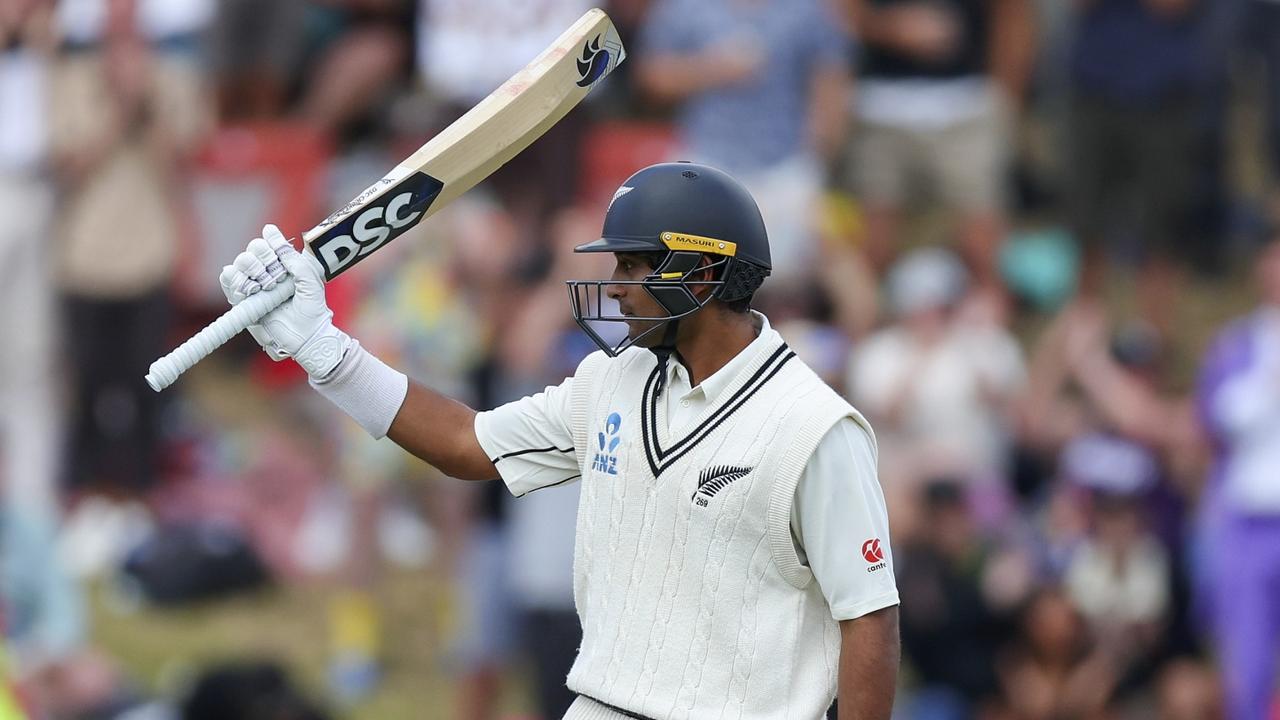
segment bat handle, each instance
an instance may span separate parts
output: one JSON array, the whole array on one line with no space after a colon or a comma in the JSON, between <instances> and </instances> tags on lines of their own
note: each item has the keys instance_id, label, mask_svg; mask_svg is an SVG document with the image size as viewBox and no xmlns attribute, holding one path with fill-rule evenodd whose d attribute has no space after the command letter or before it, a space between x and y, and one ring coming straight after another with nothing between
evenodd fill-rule
<instances>
[{"instance_id":1,"label":"bat handle","mask_svg":"<svg viewBox=\"0 0 1280 720\"><path fill-rule=\"evenodd\" d=\"M158 392L172 384L179 376L243 330L256 323L265 315L292 297L295 289L292 279L286 278L270 290L256 293L233 307L171 352L152 363L145 378L152 389Z\"/></svg>"}]
</instances>

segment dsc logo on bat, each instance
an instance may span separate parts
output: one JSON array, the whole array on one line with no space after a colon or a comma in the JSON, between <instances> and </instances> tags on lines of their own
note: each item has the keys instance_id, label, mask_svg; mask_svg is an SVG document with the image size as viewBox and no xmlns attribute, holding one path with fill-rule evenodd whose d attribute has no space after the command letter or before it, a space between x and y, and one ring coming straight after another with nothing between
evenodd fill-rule
<instances>
[{"instance_id":1,"label":"dsc logo on bat","mask_svg":"<svg viewBox=\"0 0 1280 720\"><path fill-rule=\"evenodd\" d=\"M325 270L326 279L331 279L414 226L424 217L443 186L440 180L416 171L390 189L380 194L383 181L368 189L345 207L334 213L331 217L341 217L355 207L361 208L324 232L309 245ZM377 194L374 200L366 199Z\"/></svg>"}]
</instances>

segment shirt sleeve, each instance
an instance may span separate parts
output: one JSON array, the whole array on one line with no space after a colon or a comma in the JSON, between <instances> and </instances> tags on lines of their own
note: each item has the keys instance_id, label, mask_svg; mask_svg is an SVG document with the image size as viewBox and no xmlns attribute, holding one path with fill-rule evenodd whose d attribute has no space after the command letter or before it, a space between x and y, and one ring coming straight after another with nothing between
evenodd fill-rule
<instances>
[{"instance_id":1,"label":"shirt sleeve","mask_svg":"<svg viewBox=\"0 0 1280 720\"><path fill-rule=\"evenodd\" d=\"M791 517L792 535L800 558L812 571L836 621L852 619L900 602L894 575L885 500L876 474L876 450L869 431L847 416L834 426L821 441L808 463L797 487Z\"/></svg>"},{"instance_id":2,"label":"shirt sleeve","mask_svg":"<svg viewBox=\"0 0 1280 720\"><path fill-rule=\"evenodd\" d=\"M511 402L489 411L476 413L474 428L478 442L494 463L511 493L518 497L533 491L579 479L580 473L570 427L570 402L573 377L556 386L549 386L542 392Z\"/></svg>"}]
</instances>

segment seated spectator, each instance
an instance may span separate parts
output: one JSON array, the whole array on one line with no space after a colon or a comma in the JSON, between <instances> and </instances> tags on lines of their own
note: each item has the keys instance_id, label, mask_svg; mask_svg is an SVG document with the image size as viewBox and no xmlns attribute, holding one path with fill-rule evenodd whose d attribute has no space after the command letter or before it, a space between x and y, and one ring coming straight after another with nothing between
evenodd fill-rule
<instances>
[{"instance_id":1,"label":"seated spectator","mask_svg":"<svg viewBox=\"0 0 1280 720\"><path fill-rule=\"evenodd\" d=\"M1145 528L1139 498L1132 494L1098 493L1093 496L1093 532L1076 550L1065 575L1065 590L1097 637L1105 641L1099 646L1112 654L1112 662L1123 679L1121 685L1138 686L1151 678L1163 632L1167 625L1172 604L1171 591L1172 585L1169 555L1158 539Z\"/></svg>"},{"instance_id":2,"label":"seated spectator","mask_svg":"<svg viewBox=\"0 0 1280 720\"><path fill-rule=\"evenodd\" d=\"M1109 655L1100 649L1098 642L1067 595L1059 588L1050 586L1039 590L1027 604L1021 616L1017 633L1001 652L996 666L1001 692L1002 715L1017 720L1050 720L1058 718L1100 719L1108 717L1113 692L1119 677Z\"/></svg>"},{"instance_id":3,"label":"seated spectator","mask_svg":"<svg viewBox=\"0 0 1280 720\"><path fill-rule=\"evenodd\" d=\"M983 540L974 523L962 483L939 479L928 484L920 496L924 513L920 534L904 545L899 557L899 586L904 599L901 622L905 658L919 684L908 695L907 706L913 718L969 718L998 690L993 667L1000 638L1007 632L1003 611L1027 589L1023 581L1006 582L1010 574L1000 572L1002 552Z\"/></svg>"},{"instance_id":4,"label":"seated spectator","mask_svg":"<svg viewBox=\"0 0 1280 720\"><path fill-rule=\"evenodd\" d=\"M888 295L894 318L891 324L869 336L851 357L848 388L853 401L875 424L880 449L881 471L886 493L906 492L930 475L954 476L976 490L973 498L985 507L984 523L1000 512L1006 496L1005 477L1011 442L1010 429L1015 405L1025 380L1022 354L1014 338L974 301L966 302L967 276L959 260L949 250L930 248L912 252L895 266L888 277Z\"/></svg>"}]
</instances>

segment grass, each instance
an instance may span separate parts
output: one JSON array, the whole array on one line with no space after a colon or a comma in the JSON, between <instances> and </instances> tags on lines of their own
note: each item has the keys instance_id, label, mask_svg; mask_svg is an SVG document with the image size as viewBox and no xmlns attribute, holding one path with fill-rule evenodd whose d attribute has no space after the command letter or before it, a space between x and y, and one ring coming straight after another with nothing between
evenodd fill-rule
<instances>
[{"instance_id":1,"label":"grass","mask_svg":"<svg viewBox=\"0 0 1280 720\"><path fill-rule=\"evenodd\" d=\"M325 682L329 603L339 588L330 582L306 582L179 609L120 610L105 586L95 586L91 592L95 643L119 661L127 673L147 690L170 698L177 697L199 669L221 661L250 658L279 660L309 697L326 699ZM343 708L330 699L325 701L337 717L353 720L431 720L454 717L456 682L447 657L455 626L451 586L436 573L395 571L381 581L377 593L382 610L385 674L376 692L358 705ZM528 714L529 703L520 673L512 672L506 682L501 707L503 716Z\"/></svg>"}]
</instances>

